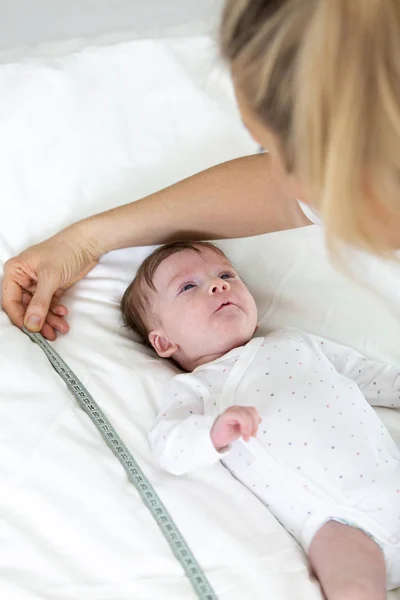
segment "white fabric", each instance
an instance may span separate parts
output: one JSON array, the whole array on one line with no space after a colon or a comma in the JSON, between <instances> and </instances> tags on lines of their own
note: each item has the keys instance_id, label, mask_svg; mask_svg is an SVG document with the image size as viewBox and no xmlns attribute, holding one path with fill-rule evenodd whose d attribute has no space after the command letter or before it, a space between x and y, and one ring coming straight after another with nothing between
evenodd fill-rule
<instances>
[{"instance_id":1,"label":"white fabric","mask_svg":"<svg viewBox=\"0 0 400 600\"><path fill-rule=\"evenodd\" d=\"M292 328L278 330L265 337L254 338L244 346L232 350L220 358L196 368L193 372L175 376L167 386L158 419L149 436L153 454L162 468L176 475L181 475L221 460L228 470L264 503L306 551L319 528L329 520L334 519L356 526L371 535L380 546L386 557L388 590L400 586L400 452L390 435L368 403L400 408L400 372L397 368L367 359L352 349ZM211 440L211 427L217 416L233 405L255 407L262 419L256 436L246 443L240 437L223 455L216 451Z\"/></svg>"},{"instance_id":2,"label":"white fabric","mask_svg":"<svg viewBox=\"0 0 400 600\"><path fill-rule=\"evenodd\" d=\"M58 0L0 0L0 8L3 18L0 23L0 50L18 50L19 57L22 53L28 56L35 50L42 51L45 44L50 44L54 48L56 41L67 40L68 44L80 42L87 45L87 38L97 36L96 43L105 38L109 44L114 39L159 38L183 36L204 35L217 28L223 0L169 0L165 2L161 0L112 0L69 0L65 2Z\"/></svg>"},{"instance_id":3,"label":"white fabric","mask_svg":"<svg viewBox=\"0 0 400 600\"><path fill-rule=\"evenodd\" d=\"M305 203L301 201L298 201L300 207L306 217L314 224L322 225L322 221L320 217L315 210Z\"/></svg>"},{"instance_id":4,"label":"white fabric","mask_svg":"<svg viewBox=\"0 0 400 600\"><path fill-rule=\"evenodd\" d=\"M258 150L240 123L229 82L216 61L214 46L206 37L175 41L147 40L89 48L79 52L0 66L0 195L3 213L0 224L0 262L79 218L140 197L217 162ZM124 600L135 598L189 599L195 596L152 519L118 464L38 348L0 313L1 426L0 431L0 593L7 600ZM221 599L235 599L321 600L319 588L308 574L307 561L293 540L254 496L218 464L189 477L175 478L160 471L151 456L147 436L157 414L161 391L176 371L130 340L119 321L118 299L150 248L124 250L106 255L91 274L65 294L71 332L54 343L55 348L72 367L118 429L179 525ZM400 366L400 325L394 301L389 311L384 300L332 270L326 259L319 230L314 228L222 243L257 297L263 330L290 324L356 347L365 354ZM368 258L364 274L368 284L398 294L399 273L394 265L381 266ZM398 442L400 438L400 418L396 412L382 408L380 413Z\"/></svg>"}]
</instances>

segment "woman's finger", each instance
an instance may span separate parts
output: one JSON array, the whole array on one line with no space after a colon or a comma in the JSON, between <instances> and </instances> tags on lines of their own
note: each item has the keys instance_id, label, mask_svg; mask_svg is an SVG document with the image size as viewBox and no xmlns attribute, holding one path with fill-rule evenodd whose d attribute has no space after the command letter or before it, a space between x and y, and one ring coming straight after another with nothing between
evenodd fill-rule
<instances>
[{"instance_id":1,"label":"woman's finger","mask_svg":"<svg viewBox=\"0 0 400 600\"><path fill-rule=\"evenodd\" d=\"M58 288L54 293L54 297L59 298L62 296L65 291L66 290L62 288Z\"/></svg>"},{"instance_id":2,"label":"woman's finger","mask_svg":"<svg viewBox=\"0 0 400 600\"><path fill-rule=\"evenodd\" d=\"M65 334L69 329L69 327L65 320L65 316L68 314L68 310L65 306L57 304L57 299L53 298L46 319L46 326L44 330L50 337L47 339L55 339L56 335L55 331L59 331ZM31 300L31 294L25 291L22 296L22 303L24 307L28 306ZM42 331L43 335L47 336Z\"/></svg>"},{"instance_id":3,"label":"woman's finger","mask_svg":"<svg viewBox=\"0 0 400 600\"><path fill-rule=\"evenodd\" d=\"M31 281L27 286L22 289L25 289L23 290L28 292L32 295L36 292L37 286L37 282L35 281ZM65 290L66 289L60 288L59 288L54 291L53 295L53 297L58 298L59 298L64 294Z\"/></svg>"},{"instance_id":4,"label":"woman's finger","mask_svg":"<svg viewBox=\"0 0 400 600\"><path fill-rule=\"evenodd\" d=\"M41 330L41 334L50 341L54 341L56 338L56 332L52 326L45 322ZM21 290L21 305L23 308L24 313L31 300L32 297L30 293Z\"/></svg>"},{"instance_id":5,"label":"woman's finger","mask_svg":"<svg viewBox=\"0 0 400 600\"><path fill-rule=\"evenodd\" d=\"M46 319L54 293L58 288L55 281L58 279L57 273L42 270L38 275L36 289L29 304L26 309L24 324L30 331L35 332L41 331Z\"/></svg>"},{"instance_id":6,"label":"woman's finger","mask_svg":"<svg viewBox=\"0 0 400 600\"><path fill-rule=\"evenodd\" d=\"M56 332L53 327L52 327L47 323L45 322L40 332L46 339L50 341L54 341L56 338Z\"/></svg>"},{"instance_id":7,"label":"woman's finger","mask_svg":"<svg viewBox=\"0 0 400 600\"><path fill-rule=\"evenodd\" d=\"M68 314L68 310L66 306L58 303L58 299L53 297L51 302L49 311L58 316L64 317ZM27 308L32 298L31 293L24 291L22 295L22 305Z\"/></svg>"},{"instance_id":8,"label":"woman's finger","mask_svg":"<svg viewBox=\"0 0 400 600\"><path fill-rule=\"evenodd\" d=\"M54 306L50 308L51 312L56 315L59 316L65 317L68 313L68 310L66 306L54 303Z\"/></svg>"},{"instance_id":9,"label":"woman's finger","mask_svg":"<svg viewBox=\"0 0 400 600\"><path fill-rule=\"evenodd\" d=\"M23 291L20 285L11 279L6 282L6 278L4 276L3 282L1 306L8 315L13 324L22 329L25 315L25 308L22 303Z\"/></svg>"},{"instance_id":10,"label":"woman's finger","mask_svg":"<svg viewBox=\"0 0 400 600\"><path fill-rule=\"evenodd\" d=\"M69 330L69 326L68 324L62 316L56 316L58 315L51 313L53 312L48 312L48 313L45 320L46 324L53 328L53 329L62 333L67 333Z\"/></svg>"}]
</instances>

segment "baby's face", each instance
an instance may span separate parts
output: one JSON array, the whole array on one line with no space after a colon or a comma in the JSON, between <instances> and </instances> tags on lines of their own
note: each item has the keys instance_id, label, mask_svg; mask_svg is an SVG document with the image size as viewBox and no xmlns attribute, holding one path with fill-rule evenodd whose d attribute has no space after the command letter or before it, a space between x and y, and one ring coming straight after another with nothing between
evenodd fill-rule
<instances>
[{"instance_id":1,"label":"baby's face","mask_svg":"<svg viewBox=\"0 0 400 600\"><path fill-rule=\"evenodd\" d=\"M160 356L168 357L173 356L186 370L191 370L200 364L212 360L234 348L247 343L254 333L257 323L257 311L254 299L227 259L214 250L207 248L201 248L201 254L189 249L174 254L165 259L156 270L153 280L156 292L153 296L152 313L155 317L155 325L149 336L150 341Z\"/></svg>"}]
</instances>

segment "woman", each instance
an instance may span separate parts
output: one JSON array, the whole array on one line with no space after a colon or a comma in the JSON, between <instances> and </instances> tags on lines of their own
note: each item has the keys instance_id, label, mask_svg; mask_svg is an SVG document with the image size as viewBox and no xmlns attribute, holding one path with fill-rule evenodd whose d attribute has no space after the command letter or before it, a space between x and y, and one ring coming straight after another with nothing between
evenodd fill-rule
<instances>
[{"instance_id":1,"label":"woman","mask_svg":"<svg viewBox=\"0 0 400 600\"><path fill-rule=\"evenodd\" d=\"M63 290L84 276L107 251L129 246L157 244L179 238L208 239L247 236L306 225L320 217L324 224L330 249L340 240L381 253L400 247L400 1L393 0L227 0L221 22L221 50L230 65L239 106L244 122L256 140L269 150L268 154L245 157L209 169L141 200L86 219L71 226L49 239L28 249L6 263L1 304L14 324L20 327L24 324L32 331L40 331L50 340L55 338L55 331L67 332L66 308L58 303Z\"/></svg>"},{"instance_id":2,"label":"woman","mask_svg":"<svg viewBox=\"0 0 400 600\"><path fill-rule=\"evenodd\" d=\"M126 246L156 244L179 238L197 239L247 236L309 224L310 220L322 219L329 248L334 251L338 242L345 242L379 253L390 253L400 246L400 0L226 0L221 27L221 52L229 63L242 117L252 135L269 153L235 160L210 169L139 201L89 218L75 224L42 243L28 249L5 264L2 303L12 322L53 339L56 331L67 332L66 309L58 302L63 290L86 274L105 252ZM384 579L384 561L378 546L359 530L354 529L352 541L344 543L341 523L333 523L328 533L317 532L309 552L312 565L328 597L377 598L381 596L363 586L367 576L381 590ZM362 543L365 553L364 559L357 567L353 559ZM350 575L355 587L348 597L342 594Z\"/></svg>"}]
</instances>

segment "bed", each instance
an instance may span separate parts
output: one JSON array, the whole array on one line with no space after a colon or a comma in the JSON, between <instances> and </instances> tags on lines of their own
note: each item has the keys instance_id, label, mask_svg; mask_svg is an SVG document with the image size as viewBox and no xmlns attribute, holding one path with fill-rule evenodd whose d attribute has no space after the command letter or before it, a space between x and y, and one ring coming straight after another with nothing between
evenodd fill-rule
<instances>
[{"instance_id":1,"label":"bed","mask_svg":"<svg viewBox=\"0 0 400 600\"><path fill-rule=\"evenodd\" d=\"M35 44L16 52L4 51L0 58L0 268L13 255L79 218L138 198L211 165L258 150L240 122L227 73L217 56L214 34L197 25L186 30L179 25L179 36L166 29L150 37L127 32L107 37L99 30L96 36ZM44 354L0 312L0 594L8 600L75 600L188 599L196 596L139 496L93 426L49 364ZM322 600L322 595L298 546L262 504L219 464L180 478L161 472L152 461L146 437L158 409L161 391L175 371L130 337L121 325L118 303L122 293L150 248L133 248L109 253L84 280L64 294L70 313L70 334L58 337L53 346L73 369L118 430L174 518L220 599ZM400 267L354 252L346 265L357 281L331 265L324 248L323 232L316 226L246 239L219 242L248 282L258 304L262 332L284 325L296 326L357 348L367 355L400 366ZM397 410L379 409L378 413L400 446L400 414ZM400 591L387 595L400 600Z\"/></svg>"}]
</instances>

